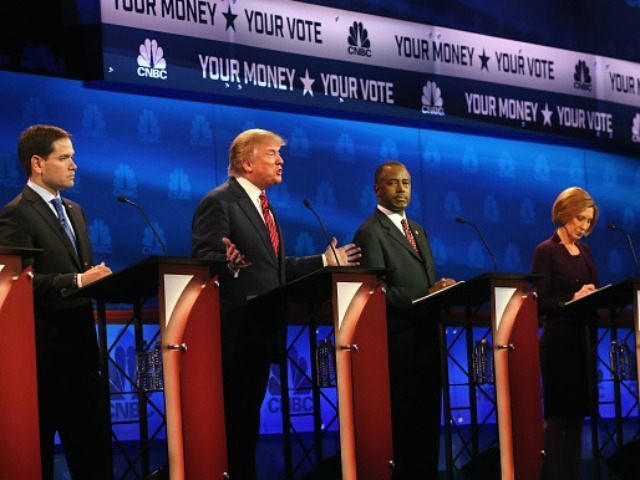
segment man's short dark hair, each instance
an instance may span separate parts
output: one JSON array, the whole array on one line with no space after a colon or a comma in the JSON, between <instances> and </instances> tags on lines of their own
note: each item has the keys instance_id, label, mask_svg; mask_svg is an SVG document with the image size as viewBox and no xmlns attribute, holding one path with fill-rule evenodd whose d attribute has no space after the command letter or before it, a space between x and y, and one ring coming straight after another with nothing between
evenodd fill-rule
<instances>
[{"instance_id":1,"label":"man's short dark hair","mask_svg":"<svg viewBox=\"0 0 640 480\"><path fill-rule=\"evenodd\" d=\"M398 161L389 161L382 163L376 170L374 174L374 185L378 185L382 172L382 170L386 167L401 167L408 171L408 170L404 164Z\"/></svg>"},{"instance_id":2,"label":"man's short dark hair","mask_svg":"<svg viewBox=\"0 0 640 480\"><path fill-rule=\"evenodd\" d=\"M65 138L71 138L71 134L63 129L52 125L34 125L29 127L21 133L18 142L18 155L19 161L28 177L31 177L31 157L37 155L44 158L50 154L53 150L53 143L58 140Z\"/></svg>"}]
</instances>

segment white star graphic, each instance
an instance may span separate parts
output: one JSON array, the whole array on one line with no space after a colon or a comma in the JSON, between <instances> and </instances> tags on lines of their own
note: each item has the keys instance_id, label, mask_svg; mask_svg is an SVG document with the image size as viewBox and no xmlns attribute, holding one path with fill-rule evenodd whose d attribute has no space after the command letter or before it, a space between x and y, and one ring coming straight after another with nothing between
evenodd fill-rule
<instances>
[{"instance_id":1,"label":"white star graphic","mask_svg":"<svg viewBox=\"0 0 640 480\"><path fill-rule=\"evenodd\" d=\"M304 87L303 92L303 96L305 96L308 92L313 98L314 94L312 88L313 84L316 80L313 78L309 77L308 69L305 69L305 76L303 77L299 77Z\"/></svg>"},{"instance_id":2,"label":"white star graphic","mask_svg":"<svg viewBox=\"0 0 640 480\"><path fill-rule=\"evenodd\" d=\"M552 126L551 118L553 113L553 111L548 108L548 104L546 102L545 104L545 108L540 111L543 115L543 126L546 125Z\"/></svg>"}]
</instances>

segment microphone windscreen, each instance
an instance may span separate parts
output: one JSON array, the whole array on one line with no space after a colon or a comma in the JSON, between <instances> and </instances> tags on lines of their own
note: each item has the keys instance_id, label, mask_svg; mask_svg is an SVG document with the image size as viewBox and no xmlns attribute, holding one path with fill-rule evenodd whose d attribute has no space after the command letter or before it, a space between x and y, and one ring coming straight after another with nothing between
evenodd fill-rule
<instances>
[{"instance_id":1,"label":"microphone windscreen","mask_svg":"<svg viewBox=\"0 0 640 480\"><path fill-rule=\"evenodd\" d=\"M128 199L126 197L122 196L117 196L117 201L121 202L122 203L128 203L127 201Z\"/></svg>"},{"instance_id":2,"label":"microphone windscreen","mask_svg":"<svg viewBox=\"0 0 640 480\"><path fill-rule=\"evenodd\" d=\"M310 203L307 199L303 199L303 203L306 208L310 209L311 207Z\"/></svg>"},{"instance_id":3,"label":"microphone windscreen","mask_svg":"<svg viewBox=\"0 0 640 480\"><path fill-rule=\"evenodd\" d=\"M456 217L455 220L456 222L461 223L466 223L466 220L464 218L460 217Z\"/></svg>"}]
</instances>

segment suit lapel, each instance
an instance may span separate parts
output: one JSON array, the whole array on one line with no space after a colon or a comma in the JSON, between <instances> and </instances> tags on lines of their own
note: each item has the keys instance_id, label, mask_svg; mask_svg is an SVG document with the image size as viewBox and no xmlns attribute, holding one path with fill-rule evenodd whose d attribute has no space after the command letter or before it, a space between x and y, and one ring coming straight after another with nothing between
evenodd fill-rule
<instances>
[{"instance_id":1,"label":"suit lapel","mask_svg":"<svg viewBox=\"0 0 640 480\"><path fill-rule=\"evenodd\" d=\"M396 242L404 249L411 253L419 261L423 262L423 260L418 252L414 250L408 240L385 214L376 209L376 214L383 228L391 239ZM414 226L410 224L412 232L415 230ZM419 249L421 246L419 243Z\"/></svg>"},{"instance_id":2,"label":"suit lapel","mask_svg":"<svg viewBox=\"0 0 640 480\"><path fill-rule=\"evenodd\" d=\"M229 181L231 189L238 200L238 204L262 241L264 248L271 254L268 258L272 258L274 263L277 263L277 259L273 253L273 248L267 228L264 221L258 212L251 199L233 176ZM278 231L282 240L282 237L278 225ZM282 241L280 242L282 250Z\"/></svg>"},{"instance_id":3,"label":"suit lapel","mask_svg":"<svg viewBox=\"0 0 640 480\"><path fill-rule=\"evenodd\" d=\"M89 260L91 257L91 253L90 244L87 243L88 240L84 234L86 228L85 220L79 209L74 207L74 205L66 199L63 198L62 201L65 206L67 214L72 225L76 236L76 242L78 251L79 259L83 267L83 271L91 266Z\"/></svg>"},{"instance_id":4,"label":"suit lapel","mask_svg":"<svg viewBox=\"0 0 640 480\"><path fill-rule=\"evenodd\" d=\"M49 226L51 231L57 236L59 241L64 245L77 267L81 269L80 261L72 245L70 240L65 232L56 215L40 196L29 187L25 187L23 191L23 197L30 201L35 211L41 216L45 223Z\"/></svg>"},{"instance_id":5,"label":"suit lapel","mask_svg":"<svg viewBox=\"0 0 640 480\"><path fill-rule=\"evenodd\" d=\"M422 228L414 222L410 220L408 220L409 225L418 246L423 262L427 268L428 276L431 284L435 283L435 277L432 265L430 269L429 263L432 259L432 255L431 251L426 234Z\"/></svg>"}]
</instances>

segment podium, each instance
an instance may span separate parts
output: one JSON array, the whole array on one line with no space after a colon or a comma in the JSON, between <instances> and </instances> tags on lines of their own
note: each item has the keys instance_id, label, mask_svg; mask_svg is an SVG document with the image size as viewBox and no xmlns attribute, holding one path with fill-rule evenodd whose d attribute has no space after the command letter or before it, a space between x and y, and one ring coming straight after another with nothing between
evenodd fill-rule
<instances>
[{"instance_id":1,"label":"podium","mask_svg":"<svg viewBox=\"0 0 640 480\"><path fill-rule=\"evenodd\" d=\"M37 480L41 478L41 464L38 407L36 354L32 275L31 267L22 268L22 258L30 256L43 250L22 248L0 247L0 329L5 339L0 350L1 381L0 392L0 423L2 430L0 437L0 455L2 459L2 477L20 480Z\"/></svg>"},{"instance_id":2,"label":"podium","mask_svg":"<svg viewBox=\"0 0 640 480\"><path fill-rule=\"evenodd\" d=\"M613 387L613 402L614 412L613 426L608 425L601 416L598 407L594 413L591 424L591 432L593 467L593 478L600 478L600 466L597 459L605 459L607 455L606 449L613 447L613 456L623 448L626 442L637 440L637 429L625 438L624 421L633 415L633 410L638 416L638 401L640 397L640 366L638 353L640 346L640 278L628 278L617 283L608 285L591 294L569 303L564 308L569 312L577 314L583 311L609 310L609 321L605 322L600 319L597 325L586 325L586 333L590 352L597 352L589 358L590 375L592 386L593 404L599 406L597 363L609 366ZM635 378L631 380L636 382L636 389L632 388L615 371L611 371L609 359L597 358L598 339L603 339L605 335L589 331L597 327L609 329L611 341L616 343L620 340L618 328L630 328L629 336L632 341L632 351L635 356ZM633 397L633 409L623 412L622 395L623 388ZM633 309L632 317L628 318L620 314L631 304ZM604 438L600 438L600 426L604 434ZM634 455L638 453L636 447Z\"/></svg>"},{"instance_id":3,"label":"podium","mask_svg":"<svg viewBox=\"0 0 640 480\"><path fill-rule=\"evenodd\" d=\"M217 281L210 278L210 263L190 258L168 257L152 257L80 289L76 294L93 298L98 302L99 340L106 399L110 394L108 372L111 361L106 332L106 303L127 303L133 305L136 319L136 350L140 353L142 344L141 305L149 298L157 296L159 301L160 345L162 355L169 478L175 480L206 478L225 478L227 470L227 454L225 433L221 362L219 294ZM138 392L141 438L148 438L146 422L146 397L144 392ZM143 461L142 474L146 477L149 467Z\"/></svg>"},{"instance_id":4,"label":"podium","mask_svg":"<svg viewBox=\"0 0 640 480\"><path fill-rule=\"evenodd\" d=\"M326 267L252 300L255 306L262 308L279 309L284 320L283 333L286 340L286 325L302 325L309 330L309 343L312 373L316 371L315 358L317 345L316 328L319 323L330 325L334 328L340 448L340 461L343 480L387 480L391 478L392 450L386 312L383 288L377 277L385 270L350 267ZM285 447L285 466L287 478L294 478L295 473L291 453L291 436L294 431L290 420L287 360L292 360L285 355L280 368L282 391L283 430ZM311 378L307 379L313 383L315 451L316 462L322 462L322 425L319 407L320 391ZM309 314L301 323L297 315L288 315L293 306L303 307ZM328 315L316 315L328 302L330 306Z\"/></svg>"},{"instance_id":5,"label":"podium","mask_svg":"<svg viewBox=\"0 0 640 480\"><path fill-rule=\"evenodd\" d=\"M487 273L427 296L417 302L430 310L442 312L441 333L441 345L443 354L442 369L444 392L443 400L445 439L445 456L448 478L452 479L457 459L461 459L466 452L472 461L483 457L479 447L478 432L482 423L477 414L477 389L482 388L471 380L467 383L471 429L470 438L463 438L463 432L456 425L451 404L451 389L448 366L450 351L444 331L449 319L445 313L452 307L465 307L465 316L460 335L465 334L468 366L467 374L471 377L472 353L474 340L473 327L487 326L486 320L479 320L475 314L481 306L488 303L488 328L493 352L495 379L495 405L499 447L499 471L501 480L538 480L542 467L544 443L539 354L537 304L534 295L530 293L529 286L532 276L497 273ZM462 451L453 453L453 427L461 437Z\"/></svg>"}]
</instances>

